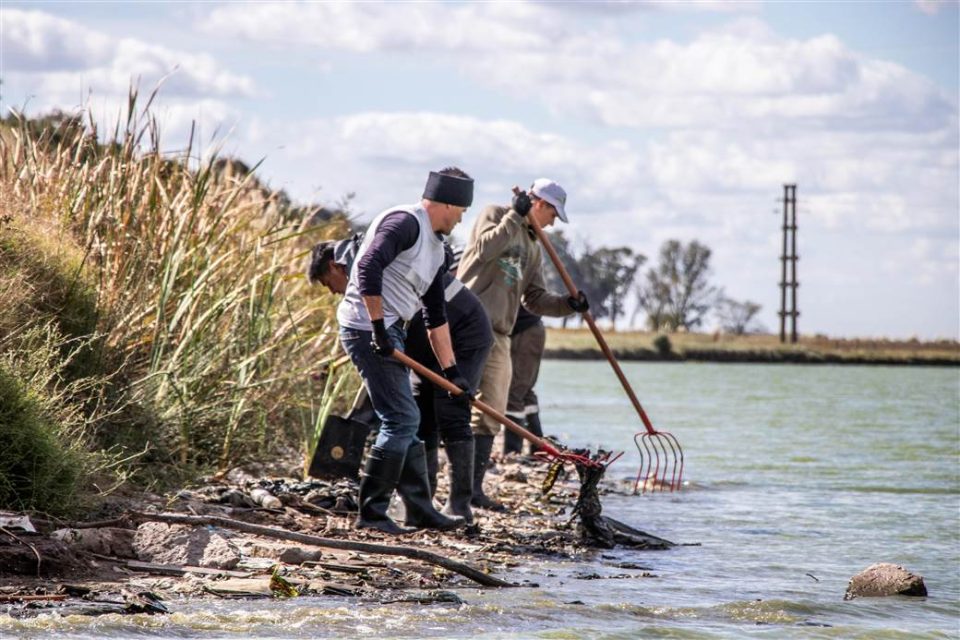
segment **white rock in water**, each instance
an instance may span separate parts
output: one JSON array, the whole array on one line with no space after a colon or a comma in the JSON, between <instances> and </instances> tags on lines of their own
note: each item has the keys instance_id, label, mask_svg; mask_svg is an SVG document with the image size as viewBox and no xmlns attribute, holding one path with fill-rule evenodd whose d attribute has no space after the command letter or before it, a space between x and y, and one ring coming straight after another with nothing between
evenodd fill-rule
<instances>
[{"instance_id":1,"label":"white rock in water","mask_svg":"<svg viewBox=\"0 0 960 640\"><path fill-rule=\"evenodd\" d=\"M875 563L850 579L844 598L848 600L858 597L880 597L896 595L917 596L927 596L927 591L922 576L913 574L901 566L890 563Z\"/></svg>"}]
</instances>

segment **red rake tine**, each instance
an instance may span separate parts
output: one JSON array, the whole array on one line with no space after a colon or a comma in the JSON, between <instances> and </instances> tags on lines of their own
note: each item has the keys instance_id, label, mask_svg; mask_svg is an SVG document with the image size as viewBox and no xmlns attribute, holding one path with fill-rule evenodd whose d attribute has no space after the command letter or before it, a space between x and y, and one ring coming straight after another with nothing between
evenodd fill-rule
<instances>
[{"instance_id":1,"label":"red rake tine","mask_svg":"<svg viewBox=\"0 0 960 640\"><path fill-rule=\"evenodd\" d=\"M559 450L551 446L547 445L533 455L550 460L560 460L578 465L590 467L600 467L604 466L601 461L592 459L588 456Z\"/></svg>"},{"instance_id":2,"label":"red rake tine","mask_svg":"<svg viewBox=\"0 0 960 640\"><path fill-rule=\"evenodd\" d=\"M671 491L679 490L682 484L682 479L684 460L682 448L674 436L667 432L639 432L633 437L641 457L641 462L634 488L634 493L646 493L649 483L651 492L658 489L662 492L667 485ZM669 472L669 483L666 481Z\"/></svg>"},{"instance_id":3,"label":"red rake tine","mask_svg":"<svg viewBox=\"0 0 960 640\"><path fill-rule=\"evenodd\" d=\"M610 459L612 452L607 452L601 461L605 467L609 467L611 465L624 455L624 451L620 451L617 455Z\"/></svg>"}]
</instances>

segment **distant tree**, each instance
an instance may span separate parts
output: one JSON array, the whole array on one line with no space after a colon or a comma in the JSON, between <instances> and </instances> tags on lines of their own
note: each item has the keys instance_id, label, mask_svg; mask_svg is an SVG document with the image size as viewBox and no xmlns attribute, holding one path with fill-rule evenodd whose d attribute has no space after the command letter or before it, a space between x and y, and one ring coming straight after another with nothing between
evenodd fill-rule
<instances>
[{"instance_id":1,"label":"distant tree","mask_svg":"<svg viewBox=\"0 0 960 640\"><path fill-rule=\"evenodd\" d=\"M643 254L634 254L632 249L626 246L614 248L603 247L595 251L585 250L577 261L583 278L583 286L591 304L591 313L598 318L608 317L614 327L617 319L625 313L625 299L632 288L638 270L647 259Z\"/></svg>"},{"instance_id":2,"label":"distant tree","mask_svg":"<svg viewBox=\"0 0 960 640\"><path fill-rule=\"evenodd\" d=\"M710 284L708 279L710 274L709 261L712 250L695 240L686 245L677 240L669 240L661 246L658 266L647 271L645 282L640 283L637 290L639 305L647 314L647 324L651 330L661 330L676 331L680 329L690 330L701 325L706 315L714 305L718 296L718 289Z\"/></svg>"},{"instance_id":3,"label":"distant tree","mask_svg":"<svg viewBox=\"0 0 960 640\"><path fill-rule=\"evenodd\" d=\"M30 136L33 140L37 141L40 148L49 151L53 151L59 148L70 148L84 142L88 142L91 150L96 141L92 132L88 130L84 123L82 115L78 113L69 113L56 109L48 114L30 117L16 111L11 111L1 122L12 128L19 129Z\"/></svg>"},{"instance_id":4,"label":"distant tree","mask_svg":"<svg viewBox=\"0 0 960 640\"><path fill-rule=\"evenodd\" d=\"M547 233L548 238L574 283L580 286L585 286L583 275L581 271L579 262L574 252L571 241L564 235L562 229ZM557 292L566 292L567 288L544 249L543 254L543 273L545 282L548 289ZM566 316L562 321L564 329L571 316ZM585 294L590 298L590 291L585 288Z\"/></svg>"},{"instance_id":5,"label":"distant tree","mask_svg":"<svg viewBox=\"0 0 960 640\"><path fill-rule=\"evenodd\" d=\"M725 296L720 296L717 302L715 311L724 331L737 335L741 335L759 330L759 324L755 322L755 317L762 307L761 305L748 300L738 301Z\"/></svg>"},{"instance_id":6,"label":"distant tree","mask_svg":"<svg viewBox=\"0 0 960 640\"><path fill-rule=\"evenodd\" d=\"M653 341L653 345L656 352L662 356L665 356L670 354L672 350L672 344L667 335L658 335Z\"/></svg>"}]
</instances>

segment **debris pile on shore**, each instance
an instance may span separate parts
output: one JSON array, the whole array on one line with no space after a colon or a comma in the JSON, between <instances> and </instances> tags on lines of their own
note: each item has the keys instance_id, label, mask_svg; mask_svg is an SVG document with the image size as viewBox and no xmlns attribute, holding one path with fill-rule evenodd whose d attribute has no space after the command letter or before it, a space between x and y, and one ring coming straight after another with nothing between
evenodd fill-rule
<instances>
[{"instance_id":1,"label":"debris pile on shore","mask_svg":"<svg viewBox=\"0 0 960 640\"><path fill-rule=\"evenodd\" d=\"M178 595L217 597L289 597L306 594L356 597L384 602L404 600L403 590L417 589L417 601L456 603L450 588L474 586L478 577L488 576L487 584L509 585L491 576L522 564L522 557L573 561L591 549L590 540L583 537L583 517L608 531L596 546L607 548L619 543L647 549L666 549L673 544L599 515L599 493L621 490L597 479L586 502L578 499L581 484L573 473L562 471L547 496L541 490L549 466L534 458L510 457L489 473L499 499L509 507L505 513L478 511L477 525L454 532L419 531L395 538L370 529L354 530L357 488L355 481L298 480L290 478L257 478L238 470L168 496L139 496L113 508L121 516L97 522L57 523L36 517L26 520L40 531L0 529L0 613L27 616L59 609L71 613L163 613L162 600ZM446 495L445 473L440 474L439 496Z\"/></svg>"}]
</instances>

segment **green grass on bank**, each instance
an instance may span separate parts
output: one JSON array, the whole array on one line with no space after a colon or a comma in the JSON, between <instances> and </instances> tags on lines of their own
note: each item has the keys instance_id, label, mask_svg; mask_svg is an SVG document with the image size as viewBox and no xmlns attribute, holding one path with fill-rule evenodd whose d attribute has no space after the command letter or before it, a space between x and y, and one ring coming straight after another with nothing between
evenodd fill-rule
<instances>
[{"instance_id":1,"label":"green grass on bank","mask_svg":"<svg viewBox=\"0 0 960 640\"><path fill-rule=\"evenodd\" d=\"M83 503L82 499L135 474L141 483L188 477L245 462L268 462L308 453L333 389L348 391L349 384L332 385L319 371L331 358L336 339L333 298L308 287L302 274L311 244L347 232L343 215L311 225L283 194L266 189L243 165L210 157L199 161L189 142L175 155L161 153L160 133L148 112L139 109L133 93L128 121L120 123L106 144L82 118L54 117L39 122L7 119L0 126L0 407L0 441L16 445L0 449L0 508L29 508L63 514Z\"/></svg>"},{"instance_id":2,"label":"green grass on bank","mask_svg":"<svg viewBox=\"0 0 960 640\"><path fill-rule=\"evenodd\" d=\"M659 353L654 343L661 334L640 331L612 332L601 330L606 341L617 356L626 359L678 359L732 361L864 362L917 363L930 362L960 364L960 343L953 341L938 341L922 342L917 340L849 339L830 338L823 336L800 336L797 344L781 344L777 335L734 335L695 333L666 334L670 347L669 353ZM547 352L552 357L603 357L594 337L588 329L550 329L547 334Z\"/></svg>"}]
</instances>

